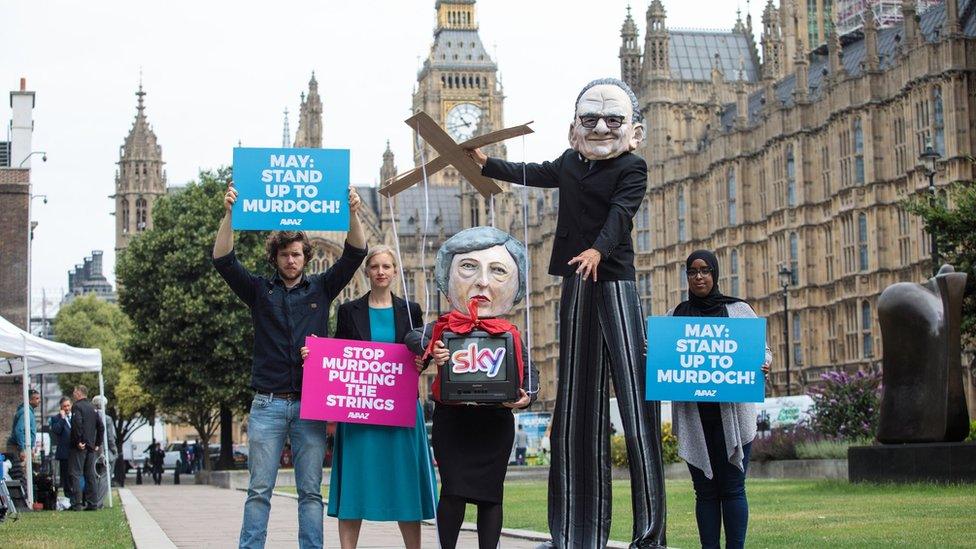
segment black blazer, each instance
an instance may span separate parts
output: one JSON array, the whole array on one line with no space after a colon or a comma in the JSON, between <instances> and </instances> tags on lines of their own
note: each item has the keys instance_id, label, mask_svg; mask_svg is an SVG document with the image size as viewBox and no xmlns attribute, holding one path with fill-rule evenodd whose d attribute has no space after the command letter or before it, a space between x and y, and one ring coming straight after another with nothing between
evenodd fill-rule
<instances>
[{"instance_id":1,"label":"black blazer","mask_svg":"<svg viewBox=\"0 0 976 549\"><path fill-rule=\"evenodd\" d=\"M72 448L77 449L78 442L84 442L86 445L86 449L90 450L97 446L101 446L103 442L104 426L96 410L89 400L86 397L75 402L72 409L72 421L71 440Z\"/></svg>"},{"instance_id":2,"label":"black blazer","mask_svg":"<svg viewBox=\"0 0 976 549\"><path fill-rule=\"evenodd\" d=\"M645 195L647 184L647 169L645 161L635 154L627 153L608 160L590 161L583 158L575 150L569 149L553 162L524 164L524 183L529 186L559 189L558 219L548 274L556 276L573 276L577 267L568 265L569 260L589 248L596 248L601 254L601 261L598 267L598 280L635 280L634 253L631 235L634 217ZM481 173L488 177L519 184L523 184L523 163L514 163L489 157Z\"/></svg>"},{"instance_id":3,"label":"black blazer","mask_svg":"<svg viewBox=\"0 0 976 549\"><path fill-rule=\"evenodd\" d=\"M370 294L368 291L363 297L340 305L338 309L335 338L366 341L371 341L371 333L369 319L369 308L368 299ZM408 302L400 297L392 295L393 302L396 343L403 343L405 335L412 329L422 326L423 322L423 316L419 304L409 301L410 313L409 317L407 310ZM411 318L414 325L409 324Z\"/></svg>"},{"instance_id":4,"label":"black blazer","mask_svg":"<svg viewBox=\"0 0 976 549\"><path fill-rule=\"evenodd\" d=\"M69 452L71 448L71 426L69 421L59 415L52 416L49 420L50 431L54 435L56 447L55 459L69 459Z\"/></svg>"}]
</instances>

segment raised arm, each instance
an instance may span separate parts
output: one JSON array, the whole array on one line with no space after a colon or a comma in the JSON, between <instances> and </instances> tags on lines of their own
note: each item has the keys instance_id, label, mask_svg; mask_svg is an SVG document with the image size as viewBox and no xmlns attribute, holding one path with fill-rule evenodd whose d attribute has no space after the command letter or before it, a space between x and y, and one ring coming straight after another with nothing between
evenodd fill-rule
<instances>
[{"instance_id":1,"label":"raised arm","mask_svg":"<svg viewBox=\"0 0 976 549\"><path fill-rule=\"evenodd\" d=\"M528 186L546 188L555 188L559 187L558 173L561 157L552 162L547 161L542 163L516 163L488 157L478 148L467 151L469 156L482 167L482 175L516 184L524 184Z\"/></svg>"},{"instance_id":2,"label":"raised arm","mask_svg":"<svg viewBox=\"0 0 976 549\"><path fill-rule=\"evenodd\" d=\"M350 228L347 237L347 242L354 247L362 249L366 248L366 241L359 214L362 206L361 199L355 189L349 188L349 195L350 221Z\"/></svg>"},{"instance_id":3,"label":"raised arm","mask_svg":"<svg viewBox=\"0 0 976 549\"><path fill-rule=\"evenodd\" d=\"M255 277L244 268L237 259L233 252L233 231L231 225L232 208L237 198L237 192L230 181L224 196L225 213L218 229L213 250L213 262L218 272L225 280L238 297L249 306L255 301L254 281Z\"/></svg>"},{"instance_id":4,"label":"raised arm","mask_svg":"<svg viewBox=\"0 0 976 549\"><path fill-rule=\"evenodd\" d=\"M213 258L215 259L226 256L233 250L233 233L231 225L232 208L237 198L237 192L234 188L232 182L229 182L227 190L224 196L225 213L221 221L217 234L213 250Z\"/></svg>"}]
</instances>

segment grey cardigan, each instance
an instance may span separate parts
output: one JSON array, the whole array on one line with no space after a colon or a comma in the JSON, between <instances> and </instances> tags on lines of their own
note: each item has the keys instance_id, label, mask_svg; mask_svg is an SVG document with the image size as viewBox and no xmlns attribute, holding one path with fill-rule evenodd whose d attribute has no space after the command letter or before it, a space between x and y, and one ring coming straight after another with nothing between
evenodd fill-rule
<instances>
[{"instance_id":1,"label":"grey cardigan","mask_svg":"<svg viewBox=\"0 0 976 549\"><path fill-rule=\"evenodd\" d=\"M703 471L707 478L713 478L713 473L709 458L697 404L693 402L673 402L672 407L673 430L678 442L678 455L685 461ZM730 462L743 472L743 447L754 439L757 431L757 406L753 403L720 403L720 408L728 458ZM758 316L746 302L738 302L725 305L730 318L754 318ZM765 356L765 365L772 363L772 355L767 345ZM666 315L672 316L675 309L670 309Z\"/></svg>"}]
</instances>

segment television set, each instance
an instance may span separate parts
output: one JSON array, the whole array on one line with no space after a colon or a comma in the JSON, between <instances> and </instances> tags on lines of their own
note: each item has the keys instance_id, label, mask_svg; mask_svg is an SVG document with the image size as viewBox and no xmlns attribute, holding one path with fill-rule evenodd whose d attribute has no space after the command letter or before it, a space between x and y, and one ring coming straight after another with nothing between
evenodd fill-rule
<instances>
[{"instance_id":1,"label":"television set","mask_svg":"<svg viewBox=\"0 0 976 549\"><path fill-rule=\"evenodd\" d=\"M494 335L477 330L466 334L442 333L442 340L450 353L449 360L440 367L440 394L442 403L469 403L486 404L518 401L520 384L514 340L510 332Z\"/></svg>"}]
</instances>

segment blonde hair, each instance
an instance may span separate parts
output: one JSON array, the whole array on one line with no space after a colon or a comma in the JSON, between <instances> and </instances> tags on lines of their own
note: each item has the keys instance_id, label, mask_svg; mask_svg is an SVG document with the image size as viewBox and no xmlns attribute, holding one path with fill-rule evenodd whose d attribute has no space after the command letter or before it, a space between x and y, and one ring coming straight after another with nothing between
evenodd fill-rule
<instances>
[{"instance_id":1,"label":"blonde hair","mask_svg":"<svg viewBox=\"0 0 976 549\"><path fill-rule=\"evenodd\" d=\"M389 254L393 262L394 268L398 268L395 251L389 245L381 244L370 248L363 262L363 271L368 273L370 261L376 256L382 254Z\"/></svg>"}]
</instances>

